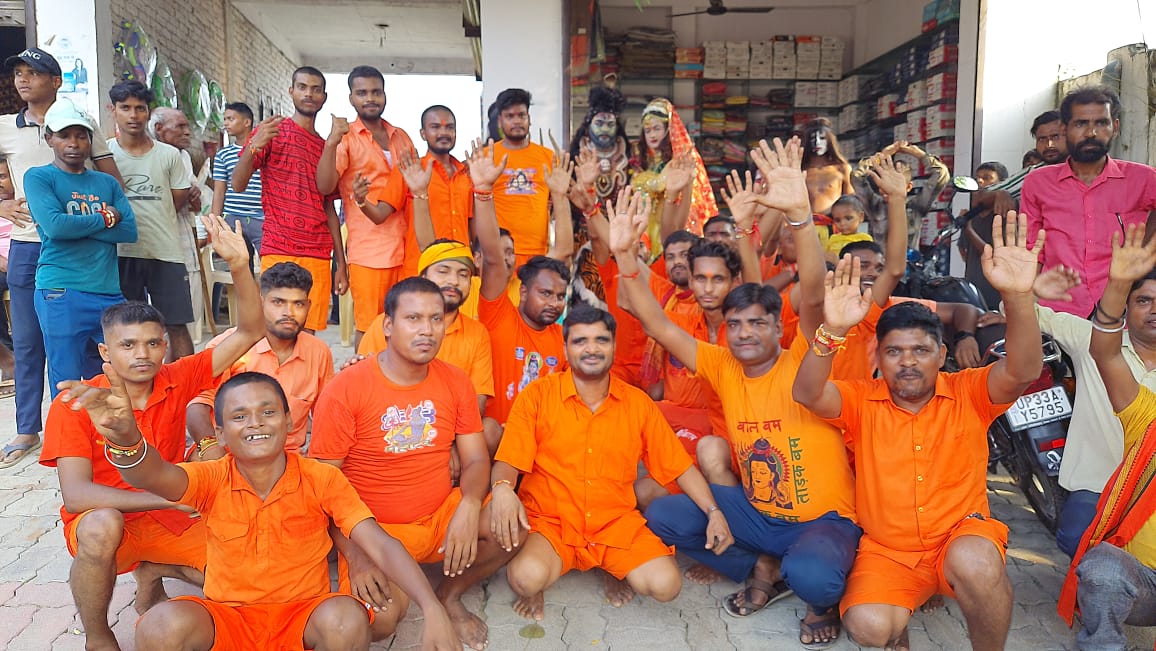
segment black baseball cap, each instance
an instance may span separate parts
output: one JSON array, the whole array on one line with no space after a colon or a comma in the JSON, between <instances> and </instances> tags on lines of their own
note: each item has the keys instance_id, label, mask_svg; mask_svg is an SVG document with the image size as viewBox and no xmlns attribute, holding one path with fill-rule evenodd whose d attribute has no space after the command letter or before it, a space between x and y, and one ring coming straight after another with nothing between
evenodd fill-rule
<instances>
[{"instance_id":1,"label":"black baseball cap","mask_svg":"<svg viewBox=\"0 0 1156 651\"><path fill-rule=\"evenodd\" d=\"M62 72L59 64L55 58L47 52L39 48L28 48L17 54L9 57L4 61L5 69L11 69L19 63L24 63L36 70L56 76L62 76Z\"/></svg>"}]
</instances>

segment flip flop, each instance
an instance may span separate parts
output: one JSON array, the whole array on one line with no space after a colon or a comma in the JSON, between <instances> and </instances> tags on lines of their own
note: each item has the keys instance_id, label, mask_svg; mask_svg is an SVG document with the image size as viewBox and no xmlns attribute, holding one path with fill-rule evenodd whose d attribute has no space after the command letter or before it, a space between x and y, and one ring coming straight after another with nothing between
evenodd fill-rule
<instances>
[{"instance_id":1,"label":"flip flop","mask_svg":"<svg viewBox=\"0 0 1156 651\"><path fill-rule=\"evenodd\" d=\"M42 441L38 436L37 442L23 444L11 443L4 446L2 450L3 457L0 457L0 469L8 468L17 464L24 459L31 453L40 448ZM14 452L22 452L21 455L13 459L6 458Z\"/></svg>"},{"instance_id":2,"label":"flip flop","mask_svg":"<svg viewBox=\"0 0 1156 651\"><path fill-rule=\"evenodd\" d=\"M841 621L837 608L832 608L816 622L809 624L804 620L800 620L800 632L799 641L803 648L809 651L822 651L830 648L837 643L842 631ZM814 641L810 643L804 643L801 637L805 634L815 640L818 631L833 625L836 629L836 635L828 641Z\"/></svg>"},{"instance_id":3,"label":"flip flop","mask_svg":"<svg viewBox=\"0 0 1156 651\"><path fill-rule=\"evenodd\" d=\"M12 397L15 395L15 380L0 380L0 399Z\"/></svg>"},{"instance_id":4,"label":"flip flop","mask_svg":"<svg viewBox=\"0 0 1156 651\"><path fill-rule=\"evenodd\" d=\"M773 585L763 580L751 577L748 585L742 590L727 596L723 604L725 611L733 617L745 617L758 612L770 605L790 596L793 592L782 579L773 584ZM752 593L757 590L768 595L767 602L760 604L756 604L753 599ZM744 598L742 604L735 603L740 595Z\"/></svg>"}]
</instances>

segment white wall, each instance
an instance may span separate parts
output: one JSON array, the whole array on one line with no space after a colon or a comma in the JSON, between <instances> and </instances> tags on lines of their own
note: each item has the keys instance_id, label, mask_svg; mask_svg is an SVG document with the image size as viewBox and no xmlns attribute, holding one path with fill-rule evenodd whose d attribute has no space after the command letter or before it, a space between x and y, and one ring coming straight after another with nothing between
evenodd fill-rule
<instances>
[{"instance_id":1,"label":"white wall","mask_svg":"<svg viewBox=\"0 0 1156 651\"><path fill-rule=\"evenodd\" d=\"M920 35L922 31L922 9L925 2L921 0L870 0L867 2L856 6L854 13L854 35L852 67L857 67Z\"/></svg>"},{"instance_id":2,"label":"white wall","mask_svg":"<svg viewBox=\"0 0 1156 651\"><path fill-rule=\"evenodd\" d=\"M977 103L982 112L981 159L1002 161L1010 169L1018 169L1022 154L1034 145L1029 133L1031 122L1038 114L1058 106L1055 85L1058 79L1087 73L1105 65L1107 52L1119 46L1140 42L1146 33L1151 47L1156 36L1156 4L1149 0L1095 0L1093 7L1085 0L987 0L984 4L982 53L984 57L984 73Z\"/></svg>"},{"instance_id":3,"label":"white wall","mask_svg":"<svg viewBox=\"0 0 1156 651\"><path fill-rule=\"evenodd\" d=\"M481 4L483 94L481 112L484 125L486 108L502 90L513 87L526 89L532 96L531 119L531 134L534 141L538 142L538 131L550 129L561 146L568 141L568 129L564 128L564 79L562 73L566 63L563 59L563 51L568 48L564 29L562 0L484 0Z\"/></svg>"}]
</instances>

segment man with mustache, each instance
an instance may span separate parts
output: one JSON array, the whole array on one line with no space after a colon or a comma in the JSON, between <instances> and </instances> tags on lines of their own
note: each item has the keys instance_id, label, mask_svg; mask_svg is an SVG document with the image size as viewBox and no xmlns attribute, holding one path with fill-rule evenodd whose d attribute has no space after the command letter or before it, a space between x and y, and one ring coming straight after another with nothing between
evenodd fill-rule
<instances>
[{"instance_id":1,"label":"man with mustache","mask_svg":"<svg viewBox=\"0 0 1156 651\"><path fill-rule=\"evenodd\" d=\"M1044 232L1040 231L1035 249L1027 248L1027 218L1011 211L1005 221L997 216L993 246L984 251L984 271L992 285L1000 291L1008 318L1006 357L992 365L951 374L939 372L946 355L941 321L925 306L908 302L888 308L879 319L876 333L881 378L827 381L854 325L873 308L872 291L861 287L859 266L847 255L827 277L822 324L816 329L793 385L793 398L818 416L841 429L855 462L855 510L864 533L839 607L849 636L862 646L909 650L907 624L913 611L936 593L954 596L963 610L973 650L1004 649L1012 612L1012 587L1006 571L1007 526L991 518L987 495L987 428L1039 375L1042 366L1041 335L1035 319L1033 285Z\"/></svg>"},{"instance_id":2,"label":"man with mustache","mask_svg":"<svg viewBox=\"0 0 1156 651\"><path fill-rule=\"evenodd\" d=\"M204 580L206 534L204 526L170 500L131 487L121 477L105 452L104 438L86 412L72 409L63 393L49 407L40 464L56 468L63 500L61 513L68 550L74 556L69 582L90 649L119 649L107 620L116 574L133 571L138 584L135 607L140 614L167 598L162 580L166 576L201 584ZM123 383L141 432L157 454L173 464L184 460L186 405L203 390L217 385L215 380L256 343L263 333L258 286L248 269L249 257L239 226L232 232L220 217L203 217L214 252L228 262L239 299L238 329L215 347L164 365L167 342L163 315L152 306L138 302L124 303L106 309L101 318L104 339L99 352ZM108 389L110 379L102 374L83 382L66 381L55 388L87 386Z\"/></svg>"},{"instance_id":3,"label":"man with mustache","mask_svg":"<svg viewBox=\"0 0 1156 651\"><path fill-rule=\"evenodd\" d=\"M479 412L484 413L487 402L494 394L490 335L482 324L462 312L461 307L471 292L472 280L475 274L475 264L468 245L452 240L436 240L423 251L417 264L421 277L431 280L440 288L445 304L445 337L436 357L466 372L478 397ZM383 313L374 320L358 348L358 360L377 354L388 347L388 341L382 329L385 317Z\"/></svg>"},{"instance_id":4,"label":"man with mustache","mask_svg":"<svg viewBox=\"0 0 1156 651\"><path fill-rule=\"evenodd\" d=\"M309 271L314 282L310 295L310 309L305 324L305 330L311 333L326 329L331 293L344 294L348 288L348 271L339 220L333 205L332 189L318 190L317 170L326 143L315 131L315 117L327 99L324 75L316 68L304 66L294 71L289 94L295 112L290 118L274 115L262 121L250 136L241 153L231 179L233 191L244 192L255 170L262 171L262 202L265 214L264 231L260 251L262 272L279 262L293 262ZM336 270L331 272L331 259L336 262Z\"/></svg>"},{"instance_id":5,"label":"man with mustache","mask_svg":"<svg viewBox=\"0 0 1156 651\"><path fill-rule=\"evenodd\" d=\"M1156 207L1156 168L1109 157L1108 151L1119 127L1120 100L1113 91L1104 87L1094 86L1072 90L1061 102L1060 113L1069 156L1066 164L1039 168L1025 180L1021 196L1021 212L1028 216L1031 234L1042 228L1049 233L1049 243L1040 262L1045 270L1061 264L1077 272L1083 283L1071 289L1071 302L1041 300L1040 305L1088 318L1107 283L1113 236L1131 224L1144 224Z\"/></svg>"},{"instance_id":6,"label":"man with mustache","mask_svg":"<svg viewBox=\"0 0 1156 651\"><path fill-rule=\"evenodd\" d=\"M419 160L411 150L401 151L396 174L390 174L388 182L371 187L361 183L355 186L355 196L362 204L362 212L375 222L382 223L397 211L402 211L398 218L405 226L403 277L417 275L421 253L435 239L443 238L460 242L469 242L473 236L473 205L472 184L466 167L450 153L456 145L456 119L449 107L434 105L422 112L420 136L428 145L427 154Z\"/></svg>"},{"instance_id":7,"label":"man with mustache","mask_svg":"<svg viewBox=\"0 0 1156 651\"><path fill-rule=\"evenodd\" d=\"M486 624L461 604L461 594L507 561L510 555L497 544L488 527L478 527L491 518L484 503L489 487L490 459L470 378L459 368L436 358L446 337L446 291L429 279L413 277L398 282L386 296L383 332L390 345L372 359L345 369L327 386L318 403L309 456L340 467L376 519L420 563L442 563L445 576L437 592L461 640L474 649L483 649L487 638ZM391 634L406 610L407 597L388 582L386 571L336 530L332 535L343 560L340 571L342 589L384 608L383 594L393 593L394 602L372 625L376 640ZM461 464L459 488L452 486L451 449L456 446Z\"/></svg>"},{"instance_id":8,"label":"man with mustache","mask_svg":"<svg viewBox=\"0 0 1156 651\"><path fill-rule=\"evenodd\" d=\"M402 219L387 219L388 213L379 217L364 211L364 193L358 196L358 188L381 191L394 176L400 159L414 148L408 133L381 118L386 105L383 74L372 66L357 66L348 75L349 99L358 116L353 124L336 116L317 167L317 188L323 195L338 191L343 206L348 234L349 285L353 296L355 327L355 348L374 317L381 313L384 298L390 287L409 274L402 273L404 251L403 244L408 224Z\"/></svg>"},{"instance_id":9,"label":"man with mustache","mask_svg":"<svg viewBox=\"0 0 1156 651\"><path fill-rule=\"evenodd\" d=\"M324 387L335 373L331 350L324 341L302 330L310 307L309 293L314 282L306 269L292 262L283 262L274 265L261 274L260 281L262 307L265 321L265 336L225 372L224 379L246 371L260 372L275 378L289 395L291 427L286 443L287 451L300 451L305 444L315 403ZM196 445L195 460L209 460L222 457L225 453L214 434L213 411L216 389L205 390L190 402L186 414L186 426ZM205 348L212 349L235 332L233 327L210 341Z\"/></svg>"}]
</instances>

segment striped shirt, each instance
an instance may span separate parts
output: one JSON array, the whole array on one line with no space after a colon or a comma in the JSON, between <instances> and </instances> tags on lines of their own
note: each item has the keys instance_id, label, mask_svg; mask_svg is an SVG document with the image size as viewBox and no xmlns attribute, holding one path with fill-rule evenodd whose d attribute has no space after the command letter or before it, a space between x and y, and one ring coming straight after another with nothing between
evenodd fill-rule
<instances>
[{"instance_id":1,"label":"striped shirt","mask_svg":"<svg viewBox=\"0 0 1156 651\"><path fill-rule=\"evenodd\" d=\"M233 172L237 165L242 147L236 144L226 146L219 150L215 156L212 171L212 180L226 183L226 188L223 208L225 215L244 216L252 218L263 218L261 174L259 170L254 171L244 192L237 193L232 189L231 180Z\"/></svg>"},{"instance_id":2,"label":"striped shirt","mask_svg":"<svg viewBox=\"0 0 1156 651\"><path fill-rule=\"evenodd\" d=\"M983 190L987 192L1000 191L1006 191L1014 198L1018 200L1023 183L1027 176L1030 172L1045 165L1044 163L1040 163L1033 166L1028 167L1012 174L1002 181L991 185Z\"/></svg>"}]
</instances>

